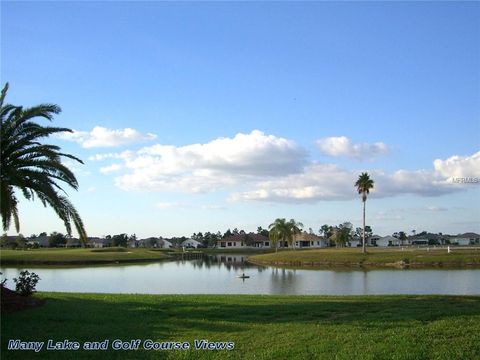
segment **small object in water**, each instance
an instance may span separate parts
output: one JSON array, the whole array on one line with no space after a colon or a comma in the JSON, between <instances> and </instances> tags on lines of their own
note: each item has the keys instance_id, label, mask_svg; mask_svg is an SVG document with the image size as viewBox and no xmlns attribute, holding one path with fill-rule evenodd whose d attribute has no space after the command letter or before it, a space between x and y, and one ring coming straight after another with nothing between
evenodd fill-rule
<instances>
[{"instance_id":1,"label":"small object in water","mask_svg":"<svg viewBox=\"0 0 480 360\"><path fill-rule=\"evenodd\" d=\"M247 275L246 276L243 272L242 275L239 275L236 277L244 279L246 278L250 278L251 277Z\"/></svg>"}]
</instances>

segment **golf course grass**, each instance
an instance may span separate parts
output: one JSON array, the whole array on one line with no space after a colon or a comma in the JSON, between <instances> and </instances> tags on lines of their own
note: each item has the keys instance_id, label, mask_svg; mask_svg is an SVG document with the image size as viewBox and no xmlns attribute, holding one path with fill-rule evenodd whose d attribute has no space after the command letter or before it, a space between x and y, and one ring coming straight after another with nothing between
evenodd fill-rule
<instances>
[{"instance_id":1,"label":"golf course grass","mask_svg":"<svg viewBox=\"0 0 480 360\"><path fill-rule=\"evenodd\" d=\"M28 264L35 265L77 265L119 263L133 262L154 261L168 259L168 252L149 249L139 248L123 248L113 247L109 248L94 249L90 248L74 249L51 248L47 249L7 250L2 250L0 254L0 262L4 265L24 265Z\"/></svg>"},{"instance_id":2,"label":"golf course grass","mask_svg":"<svg viewBox=\"0 0 480 360\"><path fill-rule=\"evenodd\" d=\"M471 359L480 359L480 296L290 296L216 295L128 295L106 294L40 293L34 296L45 299L45 304L37 308L2 315L1 322L2 330L1 349L2 359L257 359ZM190 343L191 350L144 350L142 345L136 350L113 350L112 346L115 339L126 341L138 339L143 343L147 339L160 342L173 341ZM87 341L109 341L107 350L45 350L48 339L56 343L66 339L79 342L81 347ZM33 351L7 350L8 340L45 341L44 349L37 353ZM194 341L203 339L213 342L234 342L234 350L194 350Z\"/></svg>"},{"instance_id":3,"label":"golf course grass","mask_svg":"<svg viewBox=\"0 0 480 360\"><path fill-rule=\"evenodd\" d=\"M360 248L352 249L339 249L331 248L327 249L278 251L278 253L263 254L250 256L248 260L253 263L261 265L265 265L295 267L359 267L413 267L417 268L440 267L450 267L454 268L469 267L480 267L480 248L475 248L465 249L454 247L450 254L445 247L441 249L428 248L417 249L411 248L377 249L373 248L369 248L367 253L363 254Z\"/></svg>"}]
</instances>

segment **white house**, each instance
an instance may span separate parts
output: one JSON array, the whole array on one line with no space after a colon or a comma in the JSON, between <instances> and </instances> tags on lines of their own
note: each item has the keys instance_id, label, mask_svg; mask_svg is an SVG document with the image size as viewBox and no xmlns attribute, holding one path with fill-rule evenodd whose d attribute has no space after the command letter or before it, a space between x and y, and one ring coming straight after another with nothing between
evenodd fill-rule
<instances>
[{"instance_id":1,"label":"white house","mask_svg":"<svg viewBox=\"0 0 480 360\"><path fill-rule=\"evenodd\" d=\"M400 246L401 245L401 241L398 239L392 236L385 236L376 240L376 245L380 247L396 246Z\"/></svg>"},{"instance_id":2,"label":"white house","mask_svg":"<svg viewBox=\"0 0 480 360\"><path fill-rule=\"evenodd\" d=\"M480 245L480 235L472 232L461 234L460 234L456 236L453 236L450 241L455 244L464 246L473 245Z\"/></svg>"},{"instance_id":3,"label":"white house","mask_svg":"<svg viewBox=\"0 0 480 360\"><path fill-rule=\"evenodd\" d=\"M303 233L295 235L293 240L296 248L318 248L327 247L328 245L328 240L322 237L304 232Z\"/></svg>"},{"instance_id":4,"label":"white house","mask_svg":"<svg viewBox=\"0 0 480 360\"><path fill-rule=\"evenodd\" d=\"M376 242L382 237L378 235L374 235L369 237L366 240L367 245L373 246L377 246L377 244Z\"/></svg>"},{"instance_id":5,"label":"white house","mask_svg":"<svg viewBox=\"0 0 480 360\"><path fill-rule=\"evenodd\" d=\"M181 243L181 246L187 248L197 248L202 245L201 243L193 239L187 239Z\"/></svg>"},{"instance_id":6,"label":"white house","mask_svg":"<svg viewBox=\"0 0 480 360\"><path fill-rule=\"evenodd\" d=\"M168 241L164 239L160 239L158 242L158 246L161 248L165 248L166 249L171 248L173 247L171 242Z\"/></svg>"},{"instance_id":7,"label":"white house","mask_svg":"<svg viewBox=\"0 0 480 360\"><path fill-rule=\"evenodd\" d=\"M272 244L270 240L266 237L260 234L248 233L250 234L240 233L242 234L232 235L217 241L217 248L253 248L270 248Z\"/></svg>"}]
</instances>

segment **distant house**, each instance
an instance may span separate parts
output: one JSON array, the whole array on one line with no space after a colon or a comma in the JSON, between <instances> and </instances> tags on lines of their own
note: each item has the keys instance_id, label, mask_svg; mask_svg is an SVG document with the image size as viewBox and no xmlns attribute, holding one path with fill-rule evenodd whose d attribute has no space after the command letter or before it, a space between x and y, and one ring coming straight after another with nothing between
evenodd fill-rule
<instances>
[{"instance_id":1,"label":"distant house","mask_svg":"<svg viewBox=\"0 0 480 360\"><path fill-rule=\"evenodd\" d=\"M110 239L95 237L90 237L87 239L87 243L92 247L97 248L111 247L112 245L112 240Z\"/></svg>"},{"instance_id":2,"label":"distant house","mask_svg":"<svg viewBox=\"0 0 480 360\"><path fill-rule=\"evenodd\" d=\"M17 242L18 236L2 236L2 247L7 247L16 246ZM27 241L27 245L29 243L28 239Z\"/></svg>"},{"instance_id":3,"label":"distant house","mask_svg":"<svg viewBox=\"0 0 480 360\"><path fill-rule=\"evenodd\" d=\"M39 247L50 247L50 236L38 236L38 237L28 240L28 244L38 244Z\"/></svg>"},{"instance_id":4,"label":"distant house","mask_svg":"<svg viewBox=\"0 0 480 360\"><path fill-rule=\"evenodd\" d=\"M448 235L436 234L432 233L422 232L422 233L412 236L408 237L408 244L413 245L443 245L447 244L449 240L449 236Z\"/></svg>"},{"instance_id":5,"label":"distant house","mask_svg":"<svg viewBox=\"0 0 480 360\"><path fill-rule=\"evenodd\" d=\"M318 248L327 247L329 243L328 242L325 238L318 236L314 234L310 234L305 232L303 232L300 234L295 235L293 240L296 248Z\"/></svg>"},{"instance_id":6,"label":"distant house","mask_svg":"<svg viewBox=\"0 0 480 360\"><path fill-rule=\"evenodd\" d=\"M201 243L193 239L187 239L181 243L181 247L190 248L198 248L200 246L201 248L202 244Z\"/></svg>"},{"instance_id":7,"label":"distant house","mask_svg":"<svg viewBox=\"0 0 480 360\"><path fill-rule=\"evenodd\" d=\"M398 239L392 236L385 236L376 240L376 245L380 247L396 246L400 246L401 245L401 241Z\"/></svg>"},{"instance_id":8,"label":"distant house","mask_svg":"<svg viewBox=\"0 0 480 360\"><path fill-rule=\"evenodd\" d=\"M377 246L377 244L376 242L382 237L378 235L373 235L367 238L366 239L366 244L372 246Z\"/></svg>"},{"instance_id":9,"label":"distant house","mask_svg":"<svg viewBox=\"0 0 480 360\"><path fill-rule=\"evenodd\" d=\"M173 247L172 243L167 240L163 239L159 239L158 243L159 247L158 245L159 248L164 248L166 249L171 248Z\"/></svg>"},{"instance_id":10,"label":"distant house","mask_svg":"<svg viewBox=\"0 0 480 360\"><path fill-rule=\"evenodd\" d=\"M260 234L250 233L248 234L244 233L232 235L217 241L217 247L220 248L271 248L271 241L266 237Z\"/></svg>"},{"instance_id":11,"label":"distant house","mask_svg":"<svg viewBox=\"0 0 480 360\"><path fill-rule=\"evenodd\" d=\"M68 248L75 247L81 247L82 245L82 244L80 240L76 238L69 238L68 240L67 238L66 245L64 245Z\"/></svg>"},{"instance_id":12,"label":"distant house","mask_svg":"<svg viewBox=\"0 0 480 360\"><path fill-rule=\"evenodd\" d=\"M137 241L138 246L136 247L149 248L155 248L159 247L158 244L159 239L155 237L148 237L150 238L141 239Z\"/></svg>"},{"instance_id":13,"label":"distant house","mask_svg":"<svg viewBox=\"0 0 480 360\"><path fill-rule=\"evenodd\" d=\"M362 238L357 237L353 237L352 239L348 241L347 245L351 247L361 247L362 245Z\"/></svg>"},{"instance_id":14,"label":"distant house","mask_svg":"<svg viewBox=\"0 0 480 360\"><path fill-rule=\"evenodd\" d=\"M468 232L468 233L461 234L454 236L453 235L450 239L451 243L463 246L474 245L480 245L480 235L472 232Z\"/></svg>"}]
</instances>

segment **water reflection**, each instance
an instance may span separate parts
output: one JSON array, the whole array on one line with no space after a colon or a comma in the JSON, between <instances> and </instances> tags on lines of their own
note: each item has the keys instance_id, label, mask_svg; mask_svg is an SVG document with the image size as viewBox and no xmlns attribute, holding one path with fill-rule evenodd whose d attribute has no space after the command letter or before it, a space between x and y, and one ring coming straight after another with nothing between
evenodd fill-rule
<instances>
[{"instance_id":1,"label":"water reflection","mask_svg":"<svg viewBox=\"0 0 480 360\"><path fill-rule=\"evenodd\" d=\"M170 294L168 293L199 294L328 294L332 295L353 294L480 294L480 270L384 270L362 271L303 270L286 269L252 265L246 262L247 255L218 254L192 260L180 259L176 261L137 265L71 268L27 268L41 277L37 289L45 291L91 292ZM22 268L1 268L3 278L8 278L8 287L14 287L12 279L18 275ZM237 277L243 273L251 277L245 280Z\"/></svg>"}]
</instances>

